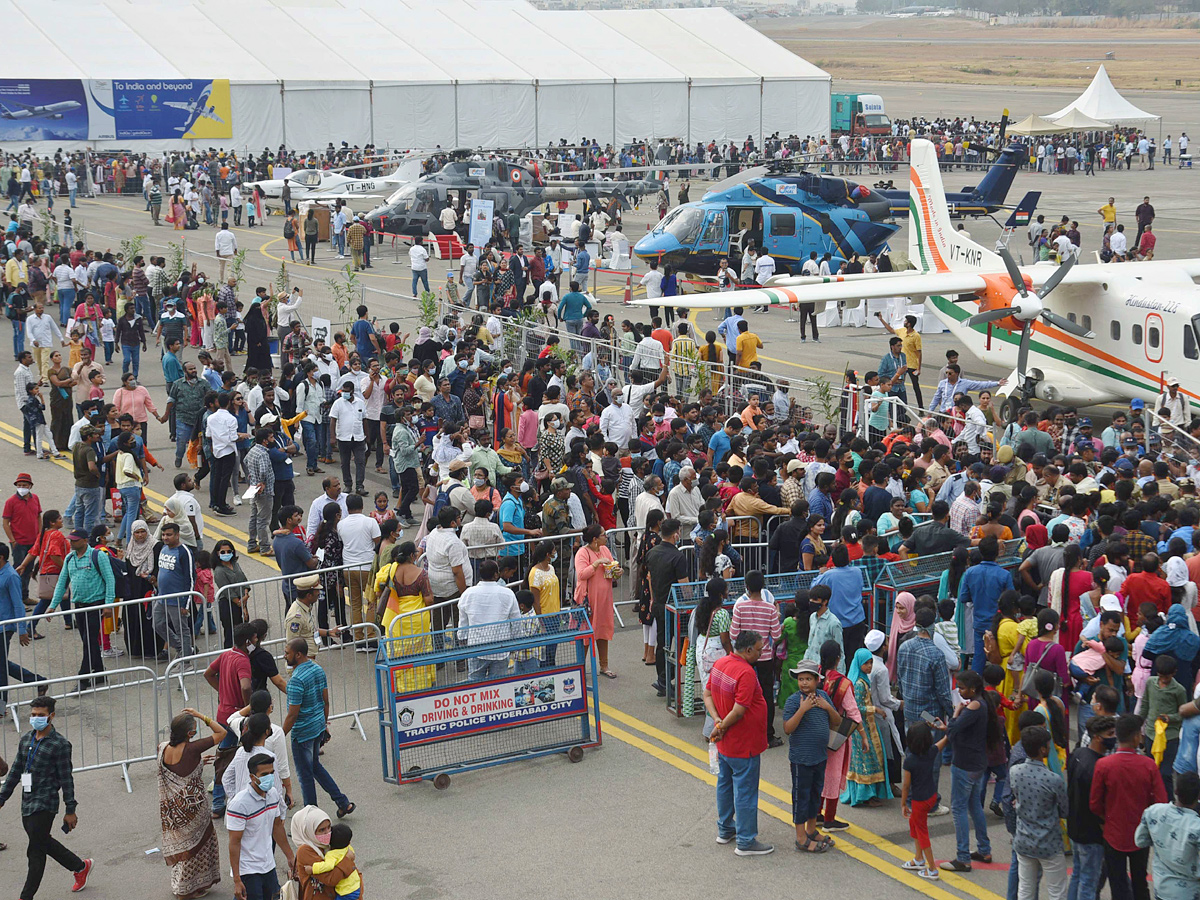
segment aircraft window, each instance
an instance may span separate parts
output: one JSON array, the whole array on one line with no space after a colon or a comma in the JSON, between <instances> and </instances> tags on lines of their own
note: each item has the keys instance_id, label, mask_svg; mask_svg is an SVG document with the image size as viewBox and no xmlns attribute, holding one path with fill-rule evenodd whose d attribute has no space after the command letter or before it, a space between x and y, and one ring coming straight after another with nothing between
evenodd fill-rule
<instances>
[{"instance_id":1,"label":"aircraft window","mask_svg":"<svg viewBox=\"0 0 1200 900\"><path fill-rule=\"evenodd\" d=\"M1092 330L1092 323L1090 315L1083 315L1082 318L1082 324L1085 329Z\"/></svg>"},{"instance_id":2,"label":"aircraft window","mask_svg":"<svg viewBox=\"0 0 1200 900\"><path fill-rule=\"evenodd\" d=\"M312 170L306 170L293 175L291 180L305 187L316 187L320 185L321 181L321 177L319 172Z\"/></svg>"},{"instance_id":3,"label":"aircraft window","mask_svg":"<svg viewBox=\"0 0 1200 900\"><path fill-rule=\"evenodd\" d=\"M1198 353L1193 322L1184 328L1184 339L1183 344L1185 357L1192 360L1200 359L1200 353Z\"/></svg>"},{"instance_id":4,"label":"aircraft window","mask_svg":"<svg viewBox=\"0 0 1200 900\"><path fill-rule=\"evenodd\" d=\"M1070 322L1075 323L1077 322L1077 318L1075 312L1068 313L1068 318Z\"/></svg>"},{"instance_id":5,"label":"aircraft window","mask_svg":"<svg viewBox=\"0 0 1200 900\"><path fill-rule=\"evenodd\" d=\"M440 208L437 192L436 188L423 188L417 190L416 197L415 212L422 213L431 213Z\"/></svg>"},{"instance_id":6,"label":"aircraft window","mask_svg":"<svg viewBox=\"0 0 1200 900\"><path fill-rule=\"evenodd\" d=\"M1160 331L1156 326L1151 326L1147 329L1148 343L1151 348L1157 349L1160 344Z\"/></svg>"},{"instance_id":7,"label":"aircraft window","mask_svg":"<svg viewBox=\"0 0 1200 900\"><path fill-rule=\"evenodd\" d=\"M707 243L717 243L723 241L725 234L725 216L723 211L716 211L714 215L707 222L702 240Z\"/></svg>"},{"instance_id":8,"label":"aircraft window","mask_svg":"<svg viewBox=\"0 0 1200 900\"><path fill-rule=\"evenodd\" d=\"M694 207L680 207L678 215L673 217L669 223L664 223L664 231L675 237L684 246L694 244L703 223L704 214L702 210Z\"/></svg>"},{"instance_id":9,"label":"aircraft window","mask_svg":"<svg viewBox=\"0 0 1200 900\"><path fill-rule=\"evenodd\" d=\"M795 217L791 214L775 214L770 217L770 236L792 236L796 234L795 223Z\"/></svg>"},{"instance_id":10,"label":"aircraft window","mask_svg":"<svg viewBox=\"0 0 1200 900\"><path fill-rule=\"evenodd\" d=\"M1132 332L1133 342L1138 345L1142 345L1143 330L1141 325L1136 324L1132 326Z\"/></svg>"},{"instance_id":11,"label":"aircraft window","mask_svg":"<svg viewBox=\"0 0 1200 900\"><path fill-rule=\"evenodd\" d=\"M1121 323L1116 320L1112 320L1110 327L1110 336L1112 340L1119 341L1121 337Z\"/></svg>"}]
</instances>

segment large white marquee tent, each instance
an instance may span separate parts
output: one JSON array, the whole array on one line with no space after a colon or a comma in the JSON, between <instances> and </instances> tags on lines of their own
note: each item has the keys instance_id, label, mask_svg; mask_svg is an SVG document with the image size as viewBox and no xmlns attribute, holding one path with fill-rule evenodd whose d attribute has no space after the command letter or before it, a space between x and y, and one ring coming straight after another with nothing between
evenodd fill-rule
<instances>
[{"instance_id":1,"label":"large white marquee tent","mask_svg":"<svg viewBox=\"0 0 1200 900\"><path fill-rule=\"evenodd\" d=\"M719 8L654 10L546 11L519 0L323 0L289 6L284 0L161 0L153 5L119 0L47 0L33 6L0 0L0 13L14 51L1 65L0 79L230 79L233 139L195 142L253 149L280 146L318 150L328 142L400 147L525 146L587 137L618 144L637 138L745 140L775 133L805 135L828 134L830 76ZM108 143L107 147L192 146L192 140Z\"/></svg>"}]
</instances>

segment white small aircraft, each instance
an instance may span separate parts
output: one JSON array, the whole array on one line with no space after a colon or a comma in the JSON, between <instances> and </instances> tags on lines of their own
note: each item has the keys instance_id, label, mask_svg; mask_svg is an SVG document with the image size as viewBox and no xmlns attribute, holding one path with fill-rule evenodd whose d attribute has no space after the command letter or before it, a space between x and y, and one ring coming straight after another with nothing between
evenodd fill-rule
<instances>
[{"instance_id":1,"label":"white small aircraft","mask_svg":"<svg viewBox=\"0 0 1200 900\"><path fill-rule=\"evenodd\" d=\"M0 118L8 120L16 120L38 118L45 118L57 120L62 119L65 112L79 108L81 104L77 101L63 101L51 104L32 106L15 101L9 101L20 109L12 110L0 102Z\"/></svg>"},{"instance_id":2,"label":"white small aircraft","mask_svg":"<svg viewBox=\"0 0 1200 900\"><path fill-rule=\"evenodd\" d=\"M393 173L377 178L355 178L344 173L358 169L372 167L376 165L350 167L336 170L306 169L293 172L286 177L293 203L307 200L320 201L348 200L390 195L400 186L420 178L424 157L412 156L399 163ZM249 182L251 187L257 187L267 200L281 200L285 178Z\"/></svg>"},{"instance_id":3,"label":"white small aircraft","mask_svg":"<svg viewBox=\"0 0 1200 900\"><path fill-rule=\"evenodd\" d=\"M1133 398L1154 402L1163 392L1168 374L1191 373L1200 357L1200 259L1077 265L1073 256L1057 266L1046 262L1020 268L1005 249L998 254L955 232L949 216L934 146L925 140L913 140L910 174L909 258L919 269L900 273L772 278L764 288L672 298L674 306L707 308L770 303L815 303L819 311L828 302L900 297L924 298L937 316L960 335L970 352L984 362L1015 366L997 395L1009 395L1001 411L1010 420L1021 402L1036 397L1047 402L1086 405ZM1194 413L1200 410L1200 384L1188 378L1180 389ZM1053 293L1054 312L1045 305ZM664 306L668 298L657 298L652 302Z\"/></svg>"}]
</instances>

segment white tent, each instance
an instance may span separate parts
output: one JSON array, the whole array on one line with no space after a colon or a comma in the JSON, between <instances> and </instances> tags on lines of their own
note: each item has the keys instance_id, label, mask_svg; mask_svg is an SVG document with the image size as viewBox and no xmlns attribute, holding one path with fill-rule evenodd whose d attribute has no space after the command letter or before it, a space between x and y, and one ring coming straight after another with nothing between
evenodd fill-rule
<instances>
[{"instance_id":1,"label":"white tent","mask_svg":"<svg viewBox=\"0 0 1200 900\"><path fill-rule=\"evenodd\" d=\"M1020 121L1009 125L1007 129L1009 133L1024 135L1036 135L1065 133L1069 129L1036 115L1031 114Z\"/></svg>"},{"instance_id":2,"label":"white tent","mask_svg":"<svg viewBox=\"0 0 1200 900\"><path fill-rule=\"evenodd\" d=\"M1093 119L1118 125L1143 124L1158 120L1162 117L1144 111L1132 104L1120 94L1110 80L1105 68L1102 64L1089 86L1075 101L1057 112L1044 117L1056 121L1074 109Z\"/></svg>"},{"instance_id":3,"label":"white tent","mask_svg":"<svg viewBox=\"0 0 1200 900\"><path fill-rule=\"evenodd\" d=\"M1055 124L1073 132L1109 130L1114 124L1092 118L1077 108L1071 108L1066 114L1053 120Z\"/></svg>"},{"instance_id":4,"label":"white tent","mask_svg":"<svg viewBox=\"0 0 1200 900\"><path fill-rule=\"evenodd\" d=\"M99 148L167 149L197 146L320 149L330 142L410 148L467 146L522 147L588 138L618 146L635 139L676 138L689 142L760 140L769 134L828 135L831 77L721 9L554 11L537 9L524 0L153 0L44 0L34 12L11 0L0 0L12 45L38 47L36 54L8 54L0 72L0 99L32 79L59 86L67 78L91 98L103 80L228 80L232 138L193 140L171 138L107 140L91 130L88 143ZM54 123L42 120L22 143L72 147L71 139L51 139ZM69 28L44 28L45 22L72 22Z\"/></svg>"}]
</instances>

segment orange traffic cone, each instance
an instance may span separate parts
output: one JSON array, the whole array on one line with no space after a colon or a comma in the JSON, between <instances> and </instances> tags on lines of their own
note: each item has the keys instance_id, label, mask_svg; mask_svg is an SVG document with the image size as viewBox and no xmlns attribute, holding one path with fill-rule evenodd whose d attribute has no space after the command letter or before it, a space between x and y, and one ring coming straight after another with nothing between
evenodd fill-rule
<instances>
[{"instance_id":1,"label":"orange traffic cone","mask_svg":"<svg viewBox=\"0 0 1200 900\"><path fill-rule=\"evenodd\" d=\"M630 305L632 301L631 278L631 272L627 276L627 282L625 288L623 300L623 305Z\"/></svg>"}]
</instances>

